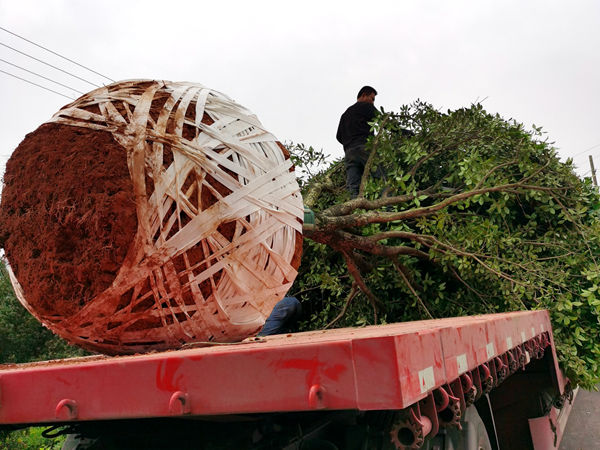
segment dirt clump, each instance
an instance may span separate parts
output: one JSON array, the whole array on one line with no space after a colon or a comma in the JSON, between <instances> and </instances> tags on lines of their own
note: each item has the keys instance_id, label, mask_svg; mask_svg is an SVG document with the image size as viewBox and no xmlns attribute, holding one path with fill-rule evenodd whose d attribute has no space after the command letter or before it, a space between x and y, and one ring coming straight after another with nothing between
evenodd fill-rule
<instances>
[{"instance_id":1,"label":"dirt clump","mask_svg":"<svg viewBox=\"0 0 600 450\"><path fill-rule=\"evenodd\" d=\"M46 123L28 135L13 153L7 164L0 208L0 242L23 289L29 304L39 315L68 317L80 309L91 299L111 285L136 234L137 220L132 183L128 171L126 150L107 132L60 124Z\"/></svg>"}]
</instances>

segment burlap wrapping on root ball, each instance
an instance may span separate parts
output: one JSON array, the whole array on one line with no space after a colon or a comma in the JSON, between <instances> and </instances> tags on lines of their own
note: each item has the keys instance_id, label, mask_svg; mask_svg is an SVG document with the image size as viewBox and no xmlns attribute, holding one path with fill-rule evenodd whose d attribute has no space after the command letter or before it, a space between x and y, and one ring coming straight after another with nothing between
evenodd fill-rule
<instances>
[{"instance_id":1,"label":"burlap wrapping on root ball","mask_svg":"<svg viewBox=\"0 0 600 450\"><path fill-rule=\"evenodd\" d=\"M222 94L198 84L137 80L116 83L90 92L57 112L51 120L26 137L7 163L0 218L0 237L12 269L13 285L22 304L47 327L77 345L111 355L177 348L183 343L201 341L234 342L259 330L275 303L287 292L297 273L301 253L302 201L288 152L249 111Z\"/></svg>"}]
</instances>

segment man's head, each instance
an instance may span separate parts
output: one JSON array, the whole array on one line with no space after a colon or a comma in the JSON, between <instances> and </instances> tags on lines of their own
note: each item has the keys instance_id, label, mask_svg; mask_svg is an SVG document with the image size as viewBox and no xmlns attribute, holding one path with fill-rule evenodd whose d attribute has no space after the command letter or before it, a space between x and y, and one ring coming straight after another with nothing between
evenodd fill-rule
<instances>
[{"instance_id":1,"label":"man's head","mask_svg":"<svg viewBox=\"0 0 600 450\"><path fill-rule=\"evenodd\" d=\"M362 102L374 103L375 96L377 95L377 92L373 87L369 86L363 86L359 91L357 97L357 101Z\"/></svg>"}]
</instances>

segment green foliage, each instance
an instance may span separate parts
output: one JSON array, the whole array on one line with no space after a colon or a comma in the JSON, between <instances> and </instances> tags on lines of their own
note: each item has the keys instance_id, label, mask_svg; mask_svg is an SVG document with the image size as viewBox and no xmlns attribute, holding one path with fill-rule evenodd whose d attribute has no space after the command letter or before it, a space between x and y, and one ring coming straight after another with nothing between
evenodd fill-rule
<instances>
[{"instance_id":1,"label":"green foliage","mask_svg":"<svg viewBox=\"0 0 600 450\"><path fill-rule=\"evenodd\" d=\"M296 144L289 142L285 145L290 151L290 157L295 167L297 179L301 187L303 186L306 181L314 178L328 163L326 155L321 151L317 150L311 146L307 147L303 144Z\"/></svg>"},{"instance_id":2,"label":"green foliage","mask_svg":"<svg viewBox=\"0 0 600 450\"><path fill-rule=\"evenodd\" d=\"M349 297L355 277L351 277L341 251L350 256L369 290L384 304L377 322L391 322L528 309L546 309L550 311L559 357L570 379L588 388L600 381L600 271L596 261L600 254L600 197L589 181L576 177L571 161L561 162L540 128L526 130L521 124L484 111L480 104L444 113L418 101L402 108L398 114L382 114L373 125L376 134L367 147L374 150L373 168L381 166L387 176L383 179L369 178L364 190L364 200L350 202L343 188L345 174L338 162L303 182L303 193L317 214L317 227L306 235L313 240L305 240L303 262L292 293L300 295L311 319L303 324L305 328L322 328L334 320ZM348 310L336 326L358 326L376 322L364 291L350 303ZM401 131L408 129L416 133L410 137Z\"/></svg>"},{"instance_id":3,"label":"green foliage","mask_svg":"<svg viewBox=\"0 0 600 450\"><path fill-rule=\"evenodd\" d=\"M41 427L32 427L24 429L10 432L4 431L0 431L0 445L2 449L7 450L57 450L61 449L65 439L64 435L51 440L43 436L42 433L45 428Z\"/></svg>"},{"instance_id":4,"label":"green foliage","mask_svg":"<svg viewBox=\"0 0 600 450\"><path fill-rule=\"evenodd\" d=\"M21 305L14 294L4 262L0 266L0 363L19 363L76 356L82 356L84 351L72 346L45 328Z\"/></svg>"}]
</instances>

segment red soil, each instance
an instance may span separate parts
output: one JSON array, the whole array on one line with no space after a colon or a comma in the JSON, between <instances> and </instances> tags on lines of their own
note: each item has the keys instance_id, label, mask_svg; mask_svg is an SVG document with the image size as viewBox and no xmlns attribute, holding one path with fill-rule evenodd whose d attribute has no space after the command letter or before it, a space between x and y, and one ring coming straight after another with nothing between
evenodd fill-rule
<instances>
[{"instance_id":1,"label":"red soil","mask_svg":"<svg viewBox=\"0 0 600 450\"><path fill-rule=\"evenodd\" d=\"M33 310L47 322L56 323L75 314L112 284L134 240L138 225L132 184L127 165L127 151L113 139L111 133L59 124L44 124L24 139L7 163L0 209L0 242ZM136 301L131 313L140 317L122 330L147 333L148 349L173 347L172 337L165 341L161 318L148 312L155 307L155 298L150 293L151 283L147 280L138 286L120 295L118 311ZM172 260L174 269L180 276L180 286L169 286L175 291L180 289L183 302L188 305L196 304L189 280L190 273L196 275L207 268L206 247L200 242ZM232 192L207 173L205 180L217 193L205 188L198 196L196 173L191 173L182 188L182 192L190 192L189 201L199 211L205 210L218 201L218 196L226 196ZM74 343L89 349L110 353L131 353L126 344L115 338L109 331L130 319L124 316L113 322L108 322L106 332L89 341L75 339ZM222 277L223 272L217 272L199 284L202 295L207 300ZM149 115L156 122L169 94L158 91L152 102ZM233 222L220 223L218 230L229 241L237 233L245 233ZM183 212L165 237L170 238L192 219ZM297 232L295 253L290 264L297 269L300 263L302 244L301 234ZM164 143L162 161L165 169L173 162L173 149ZM186 123L183 127L183 137L192 140L198 131ZM149 197L154 189L153 177L146 172L146 191ZM196 116L193 105L186 110L186 118L193 122ZM167 133L175 133L175 123L171 117L167 126ZM163 221L163 226L176 211L174 204ZM126 117L127 112L119 101L114 106ZM201 121L210 126L213 121L206 113ZM174 299L162 299L172 307L179 307ZM181 322L187 320L183 313L176 313L176 319ZM88 106L90 112L101 113L97 106ZM166 322L171 325L175 319L167 314ZM124 347L119 352L115 347L117 341ZM135 341L136 351L145 344ZM287 159L288 151L278 142ZM234 177L235 173L220 167ZM213 340L213 335L201 339ZM107 317L111 317L112 311L107 311Z\"/></svg>"},{"instance_id":2,"label":"red soil","mask_svg":"<svg viewBox=\"0 0 600 450\"><path fill-rule=\"evenodd\" d=\"M91 299L111 285L124 259L137 230L137 220L132 186L127 167L127 157L125 149L113 139L111 133L57 124L44 124L24 139L7 163L0 209L0 246L4 247L12 268L22 286L28 302L38 314L68 317L80 309Z\"/></svg>"}]
</instances>

